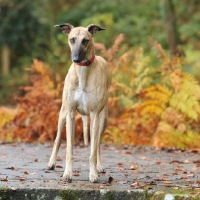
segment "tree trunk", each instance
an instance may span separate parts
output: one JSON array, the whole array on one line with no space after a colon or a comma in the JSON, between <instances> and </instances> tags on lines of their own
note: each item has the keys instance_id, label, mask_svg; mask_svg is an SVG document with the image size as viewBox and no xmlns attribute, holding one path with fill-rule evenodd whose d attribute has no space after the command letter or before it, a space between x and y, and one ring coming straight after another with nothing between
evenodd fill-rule
<instances>
[{"instance_id":1,"label":"tree trunk","mask_svg":"<svg viewBox=\"0 0 200 200\"><path fill-rule=\"evenodd\" d=\"M5 44L4 46L3 44L2 51L2 75L7 75L9 74L10 64L10 51L9 47Z\"/></svg>"},{"instance_id":2,"label":"tree trunk","mask_svg":"<svg viewBox=\"0 0 200 200\"><path fill-rule=\"evenodd\" d=\"M173 6L172 0L161 0L161 7L162 15L164 22L166 30L168 42L169 47L171 55L176 55L180 56L181 54L178 49L178 45L180 44L180 39L179 34L177 30L176 20L175 13L174 4Z\"/></svg>"}]
</instances>

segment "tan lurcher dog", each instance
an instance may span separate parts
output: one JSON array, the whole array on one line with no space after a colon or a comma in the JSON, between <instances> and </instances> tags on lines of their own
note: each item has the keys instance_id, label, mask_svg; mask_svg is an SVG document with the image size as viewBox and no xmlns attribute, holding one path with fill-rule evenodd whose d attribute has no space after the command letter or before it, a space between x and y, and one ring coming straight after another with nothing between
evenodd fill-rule
<instances>
[{"instance_id":1,"label":"tan lurcher dog","mask_svg":"<svg viewBox=\"0 0 200 200\"><path fill-rule=\"evenodd\" d=\"M91 154L89 159L90 167L89 180L92 182L97 182L98 176L98 172L105 172L101 164L100 155L100 137L106 127L107 121L107 113L108 89L110 81L108 69L106 61L101 57L95 55L95 51L93 39L93 35L97 32L105 29L93 24L89 25L87 28L81 27L74 27L68 23L66 24L55 25L62 29L63 33L68 34L68 41L71 51L72 64L65 79L63 93L61 110L59 115L57 136L55 140L53 150L48 165L48 169L54 169L56 164L56 158L61 140L61 134L63 127L66 121L67 142L66 163L66 167L64 173L63 178L69 182L73 181L72 180L73 146L75 123L75 114L76 110L82 115L84 134L84 139L86 146L88 143L88 115L90 118Z\"/></svg>"}]
</instances>

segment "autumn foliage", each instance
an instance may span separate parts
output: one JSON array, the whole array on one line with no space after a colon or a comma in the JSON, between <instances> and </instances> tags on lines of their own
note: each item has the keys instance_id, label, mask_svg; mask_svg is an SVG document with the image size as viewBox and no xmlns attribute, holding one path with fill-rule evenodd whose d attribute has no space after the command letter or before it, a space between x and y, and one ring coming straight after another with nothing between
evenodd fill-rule
<instances>
[{"instance_id":1,"label":"autumn foliage","mask_svg":"<svg viewBox=\"0 0 200 200\"><path fill-rule=\"evenodd\" d=\"M179 57L169 57L158 42L152 42L152 46L156 52L159 64L158 66L152 66L151 58L144 55L143 49L140 48L134 52L129 50L122 54L120 47L124 37L121 33L116 39L112 47L108 49L102 44L96 44L96 49L107 61L112 77L112 82L110 87L109 108L109 115L108 126L102 138L103 142L121 143L144 144L158 146L166 146L184 148L195 148L199 147L200 135L200 128L199 124L200 120L200 86L193 76L187 72L183 71L184 60ZM18 103L15 113L7 122L1 125L0 136L0 140L7 141L17 141L36 142L34 141L44 142L48 140L54 140L56 135L58 115L61 104L61 97L63 85L63 81L59 75L52 76L45 64L34 59L30 77L31 85L20 87L26 95L15 98ZM76 143L82 139L82 124L80 116L76 115ZM2 119L2 109L6 108L0 108L0 116Z\"/></svg>"},{"instance_id":2,"label":"autumn foliage","mask_svg":"<svg viewBox=\"0 0 200 200\"><path fill-rule=\"evenodd\" d=\"M54 124L58 121L58 111L61 104L60 97L62 89L62 85L59 77L54 81L47 69L42 62L35 60L34 59L33 64L31 69L32 73L30 77L31 86L22 86L20 89L24 91L25 95L21 97L15 97L15 100L18 102L16 115L10 124L9 124L1 130L1 138L6 141L13 140L28 142L38 141L42 142L46 140L53 140L55 136L56 128Z\"/></svg>"},{"instance_id":3,"label":"autumn foliage","mask_svg":"<svg viewBox=\"0 0 200 200\"><path fill-rule=\"evenodd\" d=\"M153 42L152 45L157 54L161 66L155 67L151 66L150 58L144 56L143 49L139 48L136 52L127 52L118 57L113 59L114 61L109 63L110 69L113 79L111 89L111 96L109 102L110 109L112 112L109 121L109 125L104 136L104 140L116 143L148 144L156 146L163 146L185 148L195 148L199 147L200 132L200 128L199 124L200 120L200 106L199 102L200 98L200 87L198 83L192 75L182 70L183 62L182 58L178 57L169 58L161 46L158 42ZM105 56L108 55L110 50L98 46L103 51ZM123 37L120 35L116 41Z\"/></svg>"}]
</instances>

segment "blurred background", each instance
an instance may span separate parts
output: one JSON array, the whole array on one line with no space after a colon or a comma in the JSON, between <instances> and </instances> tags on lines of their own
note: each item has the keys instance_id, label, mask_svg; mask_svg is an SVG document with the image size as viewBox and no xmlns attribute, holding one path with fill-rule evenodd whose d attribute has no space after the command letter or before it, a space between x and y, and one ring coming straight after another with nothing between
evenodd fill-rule
<instances>
[{"instance_id":1,"label":"blurred background","mask_svg":"<svg viewBox=\"0 0 200 200\"><path fill-rule=\"evenodd\" d=\"M149 144L157 146L174 146L182 148L192 147L196 148L200 145L195 141L200 138L199 131L200 107L199 103L200 95L199 83L200 79L200 2L196 0L187 1L169 0L143 0L139 1L133 0L98 0L94 1L90 0L56 0L37 0L33 1L23 0L0 0L0 103L1 107L0 112L1 125L0 137L2 141L43 141L54 140L56 134L57 118L60 106L63 80L71 63L70 53L67 41L68 37L53 25L63 23L69 23L75 26L85 26L94 23L107 29L95 35L97 54L104 56L107 60L113 79L110 91L111 96L109 101L110 113L109 125L103 137L103 142L142 144ZM77 144L82 141L82 127L80 117L77 116ZM182 141L177 145L177 139ZM44 107L48 104L48 110Z\"/></svg>"}]
</instances>

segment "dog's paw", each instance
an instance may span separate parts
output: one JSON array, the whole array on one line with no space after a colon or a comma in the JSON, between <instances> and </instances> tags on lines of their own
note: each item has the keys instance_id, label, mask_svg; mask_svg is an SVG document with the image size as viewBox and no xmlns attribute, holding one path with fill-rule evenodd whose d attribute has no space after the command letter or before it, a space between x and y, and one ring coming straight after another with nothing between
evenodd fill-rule
<instances>
[{"instance_id":1,"label":"dog's paw","mask_svg":"<svg viewBox=\"0 0 200 200\"><path fill-rule=\"evenodd\" d=\"M93 183L97 183L98 181L98 176L95 172L94 174L90 173L89 178L89 180Z\"/></svg>"},{"instance_id":2,"label":"dog's paw","mask_svg":"<svg viewBox=\"0 0 200 200\"><path fill-rule=\"evenodd\" d=\"M98 166L97 169L98 173L106 173L105 167L104 169L102 166Z\"/></svg>"},{"instance_id":3,"label":"dog's paw","mask_svg":"<svg viewBox=\"0 0 200 200\"><path fill-rule=\"evenodd\" d=\"M47 169L50 170L54 170L55 168L55 164L48 164Z\"/></svg>"},{"instance_id":4,"label":"dog's paw","mask_svg":"<svg viewBox=\"0 0 200 200\"><path fill-rule=\"evenodd\" d=\"M63 177L63 181L65 181L69 183L73 182L72 181L72 173L68 172L69 173L64 173Z\"/></svg>"}]
</instances>

